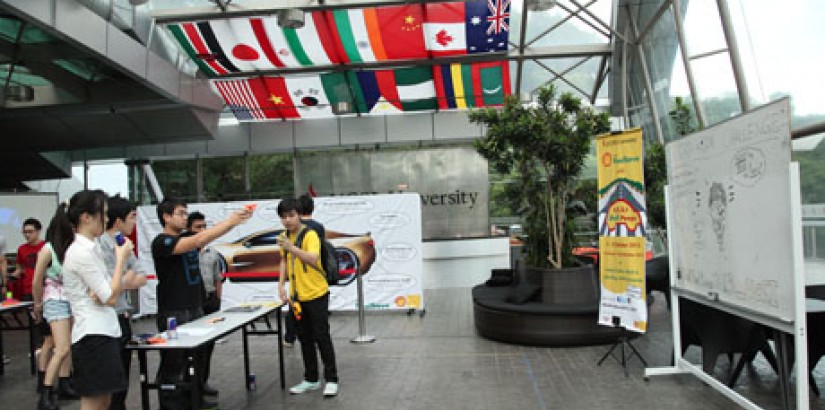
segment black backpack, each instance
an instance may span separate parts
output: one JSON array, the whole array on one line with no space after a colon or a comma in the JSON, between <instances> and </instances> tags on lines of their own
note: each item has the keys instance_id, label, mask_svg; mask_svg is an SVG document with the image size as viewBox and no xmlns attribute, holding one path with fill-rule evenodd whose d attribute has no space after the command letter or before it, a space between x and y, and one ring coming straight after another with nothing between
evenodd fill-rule
<instances>
[{"instance_id":1,"label":"black backpack","mask_svg":"<svg viewBox=\"0 0 825 410\"><path fill-rule=\"evenodd\" d=\"M319 237L320 243L320 260L323 271L319 271L325 278L329 285L337 285L339 278L339 265L337 253L334 246L324 238ZM305 227L298 235L296 239L296 246L302 249L302 242L306 233L310 228ZM314 265L309 266L318 271L318 267ZM304 262L304 270L306 271L307 266Z\"/></svg>"}]
</instances>

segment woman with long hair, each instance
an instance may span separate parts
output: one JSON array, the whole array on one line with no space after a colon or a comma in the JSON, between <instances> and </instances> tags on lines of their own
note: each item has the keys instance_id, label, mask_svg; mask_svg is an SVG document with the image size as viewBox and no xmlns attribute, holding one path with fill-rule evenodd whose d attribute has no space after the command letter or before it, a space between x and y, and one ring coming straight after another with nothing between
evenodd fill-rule
<instances>
[{"instance_id":1,"label":"woman with long hair","mask_svg":"<svg viewBox=\"0 0 825 410\"><path fill-rule=\"evenodd\" d=\"M62 263L67 249L74 239L73 229L66 215L66 204L61 202L46 232L46 243L38 253L33 284L34 313L37 321L46 320L50 327L54 350L46 367L43 385L37 410L55 410L59 408L57 401L58 392L53 387L59 373L59 390L63 398L78 398L69 382L69 373L71 366L70 354L71 308L63 288Z\"/></svg>"},{"instance_id":2,"label":"woman with long hair","mask_svg":"<svg viewBox=\"0 0 825 410\"><path fill-rule=\"evenodd\" d=\"M121 331L114 307L122 291L122 276L126 260L134 248L128 238L123 245L116 246L116 265L110 281L106 273L105 262L95 239L105 231L108 197L100 190L83 190L72 196L66 214L67 218L75 230L74 240L66 251L63 264L64 291L69 300L74 320L71 335L74 368L73 385L81 397L81 410L106 410L110 403L112 393L127 389L126 376L121 362L119 338ZM67 225L61 224L61 234L70 235Z\"/></svg>"}]
</instances>

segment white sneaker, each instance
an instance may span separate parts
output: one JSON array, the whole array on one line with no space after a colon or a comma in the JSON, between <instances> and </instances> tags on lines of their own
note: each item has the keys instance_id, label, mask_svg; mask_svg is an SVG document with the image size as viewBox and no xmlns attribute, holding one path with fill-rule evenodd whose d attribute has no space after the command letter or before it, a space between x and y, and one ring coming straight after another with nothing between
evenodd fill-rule
<instances>
[{"instance_id":1,"label":"white sneaker","mask_svg":"<svg viewBox=\"0 0 825 410\"><path fill-rule=\"evenodd\" d=\"M316 390L320 388L320 382L309 382L304 380L300 383L290 388L289 391L292 394L301 394L312 390Z\"/></svg>"},{"instance_id":2,"label":"white sneaker","mask_svg":"<svg viewBox=\"0 0 825 410\"><path fill-rule=\"evenodd\" d=\"M328 397L335 396L337 395L339 390L339 386L337 382L330 382L326 383L323 391L323 395Z\"/></svg>"}]
</instances>

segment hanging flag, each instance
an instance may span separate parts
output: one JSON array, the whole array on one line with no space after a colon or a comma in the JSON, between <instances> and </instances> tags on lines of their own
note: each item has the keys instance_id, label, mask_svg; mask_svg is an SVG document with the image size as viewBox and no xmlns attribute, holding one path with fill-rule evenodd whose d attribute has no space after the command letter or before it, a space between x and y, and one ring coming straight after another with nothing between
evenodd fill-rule
<instances>
[{"instance_id":1,"label":"hanging flag","mask_svg":"<svg viewBox=\"0 0 825 410\"><path fill-rule=\"evenodd\" d=\"M384 70L353 72L349 72L350 84L357 84L354 96L356 107L360 113L387 113L409 111L431 110L437 108L436 95L431 71L429 67L413 67L394 70Z\"/></svg>"},{"instance_id":2,"label":"hanging flag","mask_svg":"<svg viewBox=\"0 0 825 410\"><path fill-rule=\"evenodd\" d=\"M360 9L348 9L328 11L327 18L331 31L338 34L337 50L343 61L347 63L369 62L406 59L427 58L422 32L423 28L423 12L421 4Z\"/></svg>"},{"instance_id":3,"label":"hanging flag","mask_svg":"<svg viewBox=\"0 0 825 410\"><path fill-rule=\"evenodd\" d=\"M201 22L195 23L187 22L189 23L172 24L168 26L170 31L203 72L210 76L216 76L234 73L239 71L229 59L220 46L208 22Z\"/></svg>"},{"instance_id":4,"label":"hanging flag","mask_svg":"<svg viewBox=\"0 0 825 410\"><path fill-rule=\"evenodd\" d=\"M281 112L281 108L286 106L285 96L289 97L284 87L276 83L268 84L264 78L255 78L251 79L229 80L219 80L213 81L214 86L239 121L257 121L276 120L285 118Z\"/></svg>"},{"instance_id":5,"label":"hanging flag","mask_svg":"<svg viewBox=\"0 0 825 410\"><path fill-rule=\"evenodd\" d=\"M432 56L460 55L467 54L465 2L457 3L444 3L426 4L426 20L424 24L425 46Z\"/></svg>"},{"instance_id":6,"label":"hanging flag","mask_svg":"<svg viewBox=\"0 0 825 410\"><path fill-rule=\"evenodd\" d=\"M296 108L297 113L300 118L326 118L333 117L332 105L342 101L351 101L345 81L344 75L339 73L333 73L317 76L285 77L286 87L289 93L292 105Z\"/></svg>"},{"instance_id":7,"label":"hanging flag","mask_svg":"<svg viewBox=\"0 0 825 410\"><path fill-rule=\"evenodd\" d=\"M286 78L280 77L263 77L233 80L214 80L213 83L227 105L239 121L260 121L305 118L325 118L333 116L332 105L342 101L353 102L343 73L329 73L318 76L303 76Z\"/></svg>"},{"instance_id":8,"label":"hanging flag","mask_svg":"<svg viewBox=\"0 0 825 410\"><path fill-rule=\"evenodd\" d=\"M481 1L426 4L426 20L424 25L425 43L427 49L433 57L452 55L458 55L487 52L501 52L506 51L509 32L509 0L485 0Z\"/></svg>"},{"instance_id":9,"label":"hanging flag","mask_svg":"<svg viewBox=\"0 0 825 410\"><path fill-rule=\"evenodd\" d=\"M432 70L439 109L462 109L474 107L495 106L502 105L505 96L511 95L511 88L509 74L509 62L505 61L492 62L465 64L458 63L434 65Z\"/></svg>"},{"instance_id":10,"label":"hanging flag","mask_svg":"<svg viewBox=\"0 0 825 410\"><path fill-rule=\"evenodd\" d=\"M327 25L325 14L320 11L306 12L304 27L300 29L280 28L275 17L234 18L193 23L178 23L167 25L170 31L190 56L206 74L213 77L238 72L251 72L286 67L299 67L338 64L340 60L335 49L335 43Z\"/></svg>"},{"instance_id":11,"label":"hanging flag","mask_svg":"<svg viewBox=\"0 0 825 410\"><path fill-rule=\"evenodd\" d=\"M335 42L327 24L325 14L319 11L305 13L305 26L299 29L281 28L277 25L277 18L273 17L263 18L263 25L274 50L284 61L286 67L295 67L339 64L340 60L335 49Z\"/></svg>"},{"instance_id":12,"label":"hanging flag","mask_svg":"<svg viewBox=\"0 0 825 410\"><path fill-rule=\"evenodd\" d=\"M510 0L489 0L485 1L474 1L465 3L465 11L467 19L466 29L467 53L501 52L507 51L509 34Z\"/></svg>"}]
</instances>

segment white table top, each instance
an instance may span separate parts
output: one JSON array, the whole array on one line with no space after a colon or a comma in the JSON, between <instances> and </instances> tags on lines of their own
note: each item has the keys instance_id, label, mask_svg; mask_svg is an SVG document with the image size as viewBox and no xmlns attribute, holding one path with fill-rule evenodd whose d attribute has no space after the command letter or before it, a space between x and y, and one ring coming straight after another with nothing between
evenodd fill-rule
<instances>
[{"instance_id":1,"label":"white table top","mask_svg":"<svg viewBox=\"0 0 825 410\"><path fill-rule=\"evenodd\" d=\"M0 305L0 313L2 313L10 311L19 310L33 306L33 302L27 301L23 301L10 306L4 306Z\"/></svg>"},{"instance_id":2,"label":"white table top","mask_svg":"<svg viewBox=\"0 0 825 410\"><path fill-rule=\"evenodd\" d=\"M264 316L280 308L280 305L263 305L251 312L229 312L223 310L205 316L177 327L178 339L168 339L164 332L158 335L166 339L166 344L128 344L126 349L139 350L157 350L194 348L230 333L260 317ZM212 322L216 318L224 318L221 322Z\"/></svg>"}]
</instances>

